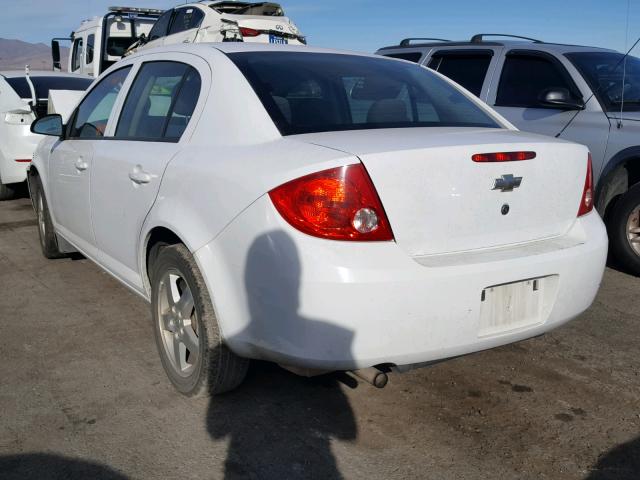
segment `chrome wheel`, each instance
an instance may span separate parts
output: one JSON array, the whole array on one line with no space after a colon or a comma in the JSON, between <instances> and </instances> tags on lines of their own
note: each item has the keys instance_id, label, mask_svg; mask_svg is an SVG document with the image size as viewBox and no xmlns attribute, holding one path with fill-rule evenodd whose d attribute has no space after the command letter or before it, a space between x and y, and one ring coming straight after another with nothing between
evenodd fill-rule
<instances>
[{"instance_id":1,"label":"chrome wheel","mask_svg":"<svg viewBox=\"0 0 640 480\"><path fill-rule=\"evenodd\" d=\"M191 290L181 273L176 270L169 270L163 275L158 287L157 318L163 346L172 366L177 374L183 377L191 375L198 362L200 355L200 346L197 321L194 300Z\"/></svg>"},{"instance_id":2,"label":"chrome wheel","mask_svg":"<svg viewBox=\"0 0 640 480\"><path fill-rule=\"evenodd\" d=\"M627 223L627 239L631 247L637 255L640 255L640 206L637 206L631 213L628 218Z\"/></svg>"}]
</instances>

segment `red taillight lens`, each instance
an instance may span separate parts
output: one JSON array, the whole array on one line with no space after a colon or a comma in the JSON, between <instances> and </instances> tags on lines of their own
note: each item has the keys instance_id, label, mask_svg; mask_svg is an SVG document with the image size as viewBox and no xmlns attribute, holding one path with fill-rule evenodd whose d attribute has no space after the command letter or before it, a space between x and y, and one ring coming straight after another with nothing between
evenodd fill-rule
<instances>
[{"instance_id":1,"label":"red taillight lens","mask_svg":"<svg viewBox=\"0 0 640 480\"><path fill-rule=\"evenodd\" d=\"M471 157L473 161L482 163L487 162L499 162L518 161L534 159L536 156L536 152L530 151L518 151L514 152L501 152L487 153L475 154Z\"/></svg>"},{"instance_id":2,"label":"red taillight lens","mask_svg":"<svg viewBox=\"0 0 640 480\"><path fill-rule=\"evenodd\" d=\"M33 160L31 159L15 159L15 162L22 163L29 163Z\"/></svg>"},{"instance_id":3,"label":"red taillight lens","mask_svg":"<svg viewBox=\"0 0 640 480\"><path fill-rule=\"evenodd\" d=\"M374 187L364 167L360 164L356 164L323 171L305 176L282 185L272 190L269 195L277 210L287 222L297 229L310 235L337 240L370 241L384 241L393 240L393 234L385 213Z\"/></svg>"},{"instance_id":4,"label":"red taillight lens","mask_svg":"<svg viewBox=\"0 0 640 480\"><path fill-rule=\"evenodd\" d=\"M240 31L243 37L254 37L259 36L261 32L258 30L246 27L240 27Z\"/></svg>"},{"instance_id":5,"label":"red taillight lens","mask_svg":"<svg viewBox=\"0 0 640 480\"><path fill-rule=\"evenodd\" d=\"M588 159L587 170L583 192L579 209L578 216L584 215L592 211L594 203L593 181L592 164L592 158L589 152Z\"/></svg>"}]
</instances>

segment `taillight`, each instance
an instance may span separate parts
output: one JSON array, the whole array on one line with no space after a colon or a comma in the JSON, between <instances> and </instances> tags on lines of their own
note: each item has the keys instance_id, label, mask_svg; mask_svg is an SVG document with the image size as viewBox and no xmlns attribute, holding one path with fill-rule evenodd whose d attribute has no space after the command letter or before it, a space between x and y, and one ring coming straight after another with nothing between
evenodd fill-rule
<instances>
[{"instance_id":1,"label":"taillight","mask_svg":"<svg viewBox=\"0 0 640 480\"><path fill-rule=\"evenodd\" d=\"M15 159L15 162L20 163L29 163L33 160L29 158L27 159Z\"/></svg>"},{"instance_id":2,"label":"taillight","mask_svg":"<svg viewBox=\"0 0 640 480\"><path fill-rule=\"evenodd\" d=\"M587 170L583 192L578 213L578 217L586 214L592 211L594 203L593 181L592 164L592 157L589 152L588 159Z\"/></svg>"},{"instance_id":3,"label":"taillight","mask_svg":"<svg viewBox=\"0 0 640 480\"><path fill-rule=\"evenodd\" d=\"M384 241L393 240L393 234L385 213L374 187L364 167L360 163L327 170L305 176L286 183L272 190L269 195L277 210L287 222L297 229L312 236L338 240L367 241Z\"/></svg>"},{"instance_id":4,"label":"taillight","mask_svg":"<svg viewBox=\"0 0 640 480\"><path fill-rule=\"evenodd\" d=\"M536 156L536 152L530 151L517 151L515 152L502 152L486 153L476 154L472 155L472 161L482 163L487 162L501 162L518 161L534 159Z\"/></svg>"},{"instance_id":5,"label":"taillight","mask_svg":"<svg viewBox=\"0 0 640 480\"><path fill-rule=\"evenodd\" d=\"M246 27L240 27L240 31L243 37L255 37L260 35L262 33L258 30Z\"/></svg>"}]
</instances>

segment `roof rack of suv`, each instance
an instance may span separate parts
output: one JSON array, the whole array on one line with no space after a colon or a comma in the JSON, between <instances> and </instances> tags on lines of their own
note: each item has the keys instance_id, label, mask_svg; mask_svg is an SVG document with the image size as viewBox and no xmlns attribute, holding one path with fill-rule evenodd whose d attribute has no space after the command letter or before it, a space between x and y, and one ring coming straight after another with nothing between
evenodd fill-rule
<instances>
[{"instance_id":1,"label":"roof rack of suv","mask_svg":"<svg viewBox=\"0 0 640 480\"><path fill-rule=\"evenodd\" d=\"M471 39L471 43L482 43L485 36L486 37L501 37L521 39L530 41L534 43L544 43L543 41L536 39L528 37L506 34L500 34L482 33L480 34L473 35Z\"/></svg>"},{"instance_id":2,"label":"roof rack of suv","mask_svg":"<svg viewBox=\"0 0 640 480\"><path fill-rule=\"evenodd\" d=\"M446 42L450 42L450 40L437 38L429 38L422 37L418 38L407 38L403 39L400 43L400 46L405 46L409 45L412 41L431 41Z\"/></svg>"}]
</instances>

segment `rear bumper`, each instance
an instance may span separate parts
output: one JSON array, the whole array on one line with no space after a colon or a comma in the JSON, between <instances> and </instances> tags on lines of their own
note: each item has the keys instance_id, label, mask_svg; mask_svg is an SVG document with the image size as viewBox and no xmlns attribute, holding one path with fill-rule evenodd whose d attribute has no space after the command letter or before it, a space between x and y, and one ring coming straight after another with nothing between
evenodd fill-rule
<instances>
[{"instance_id":1,"label":"rear bumper","mask_svg":"<svg viewBox=\"0 0 640 480\"><path fill-rule=\"evenodd\" d=\"M31 133L28 126L4 125L4 132L7 136L1 148L0 157L0 178L3 184L20 183L26 181L26 173L31 162L18 162L15 160L23 160L32 159L33 154L38 144L42 137Z\"/></svg>"},{"instance_id":2,"label":"rear bumper","mask_svg":"<svg viewBox=\"0 0 640 480\"><path fill-rule=\"evenodd\" d=\"M503 249L434 257L410 258L394 242L374 243L337 242L314 238L296 231L280 218L267 197L263 197L242 214L216 239L195 253L212 296L224 338L232 350L242 356L273 361L294 366L323 369L354 369L385 363L404 365L439 360L499 346L538 335L557 327L577 316L590 306L600 285L607 255L607 237L603 223L595 212L580 218L564 237ZM548 307L538 323L487 335L480 323L481 293L486 287L546 276L555 276L553 291L547 299Z\"/></svg>"}]
</instances>

